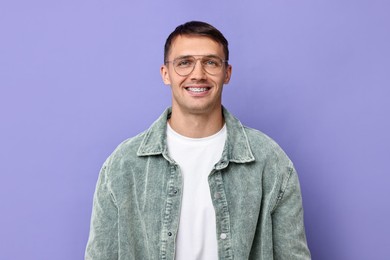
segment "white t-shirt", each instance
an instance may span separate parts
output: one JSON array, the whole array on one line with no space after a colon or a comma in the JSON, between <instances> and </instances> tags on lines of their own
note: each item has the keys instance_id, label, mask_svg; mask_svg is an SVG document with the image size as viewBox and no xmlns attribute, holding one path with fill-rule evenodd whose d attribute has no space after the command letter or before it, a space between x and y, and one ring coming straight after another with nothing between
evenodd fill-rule
<instances>
[{"instance_id":1,"label":"white t-shirt","mask_svg":"<svg viewBox=\"0 0 390 260\"><path fill-rule=\"evenodd\" d=\"M220 160L224 146L227 134L225 125L218 133L211 136L203 138L189 138L176 133L168 124L167 131L167 142L169 155L180 167L183 183L182 200L179 227L176 242L176 249L175 260L198 260L205 259L209 260L218 259L218 255L215 213L211 198L208 182L208 176L211 172L215 164Z\"/></svg>"}]
</instances>

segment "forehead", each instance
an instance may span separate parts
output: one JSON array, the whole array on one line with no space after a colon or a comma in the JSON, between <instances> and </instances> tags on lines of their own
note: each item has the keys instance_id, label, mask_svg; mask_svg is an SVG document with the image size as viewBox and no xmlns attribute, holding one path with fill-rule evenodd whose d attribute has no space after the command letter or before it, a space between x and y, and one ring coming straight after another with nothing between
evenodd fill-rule
<instances>
[{"instance_id":1,"label":"forehead","mask_svg":"<svg viewBox=\"0 0 390 260\"><path fill-rule=\"evenodd\" d=\"M174 58L179 56L188 55L215 55L224 58L223 46L219 43L208 37L195 35L178 35L172 42L172 43L169 55L170 58Z\"/></svg>"}]
</instances>

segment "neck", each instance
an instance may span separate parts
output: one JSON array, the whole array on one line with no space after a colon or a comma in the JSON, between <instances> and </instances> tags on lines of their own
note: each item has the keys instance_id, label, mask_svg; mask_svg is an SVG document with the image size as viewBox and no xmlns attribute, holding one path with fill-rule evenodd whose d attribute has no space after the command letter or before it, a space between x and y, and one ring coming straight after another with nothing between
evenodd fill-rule
<instances>
[{"instance_id":1,"label":"neck","mask_svg":"<svg viewBox=\"0 0 390 260\"><path fill-rule=\"evenodd\" d=\"M192 114L188 113L184 114L182 111L172 108L171 118L169 119L169 123L172 129L178 133L184 136L192 138L201 138L213 135L214 134L221 130L224 124L224 119L222 113L222 107L221 107L213 112L208 114Z\"/></svg>"}]
</instances>

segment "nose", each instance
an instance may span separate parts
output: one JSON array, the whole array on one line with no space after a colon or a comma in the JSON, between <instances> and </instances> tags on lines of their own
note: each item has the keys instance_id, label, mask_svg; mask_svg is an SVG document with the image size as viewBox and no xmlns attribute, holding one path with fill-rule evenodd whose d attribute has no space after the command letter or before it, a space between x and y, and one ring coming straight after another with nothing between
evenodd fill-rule
<instances>
[{"instance_id":1,"label":"nose","mask_svg":"<svg viewBox=\"0 0 390 260\"><path fill-rule=\"evenodd\" d=\"M195 80L204 79L206 78L206 73L202 65L201 60L202 59L197 59L195 63L194 68L191 74L191 79Z\"/></svg>"}]
</instances>

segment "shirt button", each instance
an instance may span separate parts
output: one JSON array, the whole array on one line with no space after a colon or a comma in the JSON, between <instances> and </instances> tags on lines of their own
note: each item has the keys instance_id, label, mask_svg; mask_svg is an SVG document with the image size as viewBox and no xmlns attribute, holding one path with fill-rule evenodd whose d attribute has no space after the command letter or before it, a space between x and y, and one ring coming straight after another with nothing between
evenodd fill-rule
<instances>
[{"instance_id":1,"label":"shirt button","mask_svg":"<svg viewBox=\"0 0 390 260\"><path fill-rule=\"evenodd\" d=\"M217 199L221 198L221 193L219 192L215 192L214 194L214 198Z\"/></svg>"},{"instance_id":2,"label":"shirt button","mask_svg":"<svg viewBox=\"0 0 390 260\"><path fill-rule=\"evenodd\" d=\"M177 190L173 190L173 193L176 194L179 192Z\"/></svg>"},{"instance_id":3,"label":"shirt button","mask_svg":"<svg viewBox=\"0 0 390 260\"><path fill-rule=\"evenodd\" d=\"M170 232L168 232L168 236L172 236L172 233Z\"/></svg>"},{"instance_id":4,"label":"shirt button","mask_svg":"<svg viewBox=\"0 0 390 260\"><path fill-rule=\"evenodd\" d=\"M227 238L227 234L225 233L221 233L220 236L221 239L223 240Z\"/></svg>"}]
</instances>

